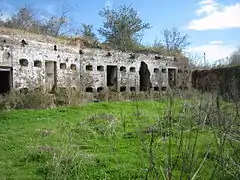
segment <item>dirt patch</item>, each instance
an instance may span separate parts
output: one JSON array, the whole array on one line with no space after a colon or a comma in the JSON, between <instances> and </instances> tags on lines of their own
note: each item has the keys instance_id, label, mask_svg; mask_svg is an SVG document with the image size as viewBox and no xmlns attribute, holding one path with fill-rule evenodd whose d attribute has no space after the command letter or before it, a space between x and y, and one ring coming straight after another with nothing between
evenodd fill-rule
<instances>
[{"instance_id":1,"label":"dirt patch","mask_svg":"<svg viewBox=\"0 0 240 180\"><path fill-rule=\"evenodd\" d=\"M39 130L38 130L40 134L41 137L45 137L50 135L56 132L52 129L41 129Z\"/></svg>"}]
</instances>

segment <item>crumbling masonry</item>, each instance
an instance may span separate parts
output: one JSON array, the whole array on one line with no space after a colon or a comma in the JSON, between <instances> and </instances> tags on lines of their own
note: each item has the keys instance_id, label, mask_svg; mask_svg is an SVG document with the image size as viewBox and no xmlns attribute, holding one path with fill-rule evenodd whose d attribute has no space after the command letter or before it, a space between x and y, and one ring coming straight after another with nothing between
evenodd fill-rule
<instances>
[{"instance_id":1,"label":"crumbling masonry","mask_svg":"<svg viewBox=\"0 0 240 180\"><path fill-rule=\"evenodd\" d=\"M192 87L199 90L203 92L209 92L217 94L221 96L225 99L228 100L232 100L239 101L240 97L240 67L239 65L237 66L233 66L216 68L210 69L200 70L196 70L192 72L192 76L191 78L192 83Z\"/></svg>"},{"instance_id":2,"label":"crumbling masonry","mask_svg":"<svg viewBox=\"0 0 240 180\"><path fill-rule=\"evenodd\" d=\"M170 88L187 88L190 76L189 67L185 64L179 64L178 59L171 57L165 57L157 54L135 53L119 52L121 51L84 48L79 44L71 42L68 40L39 35L8 29L0 28L0 93L3 94L13 89L20 90L27 90L31 89L42 88L50 92L57 88L67 88L65 87L77 88L81 87L87 92L99 92L107 88L121 92L125 91L130 92L147 91L151 90L158 91L164 91Z\"/></svg>"}]
</instances>

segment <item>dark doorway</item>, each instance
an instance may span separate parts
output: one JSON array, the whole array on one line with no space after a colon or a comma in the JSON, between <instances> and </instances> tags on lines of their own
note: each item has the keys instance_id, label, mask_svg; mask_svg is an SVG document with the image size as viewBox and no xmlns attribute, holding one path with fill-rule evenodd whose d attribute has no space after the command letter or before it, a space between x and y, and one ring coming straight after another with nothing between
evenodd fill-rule
<instances>
[{"instance_id":1,"label":"dark doorway","mask_svg":"<svg viewBox=\"0 0 240 180\"><path fill-rule=\"evenodd\" d=\"M11 72L12 72L10 68L5 68L7 69L1 68L0 69L0 94L2 95L7 93L11 90L12 84L12 79Z\"/></svg>"},{"instance_id":2,"label":"dark doorway","mask_svg":"<svg viewBox=\"0 0 240 180\"><path fill-rule=\"evenodd\" d=\"M150 72L146 63L142 61L141 64L139 71L140 79L140 91L149 91L151 89L152 85L150 79Z\"/></svg>"},{"instance_id":3,"label":"dark doorway","mask_svg":"<svg viewBox=\"0 0 240 180\"><path fill-rule=\"evenodd\" d=\"M116 90L117 90L117 66L112 66L108 65L107 68L107 87L111 87L111 89Z\"/></svg>"},{"instance_id":4,"label":"dark doorway","mask_svg":"<svg viewBox=\"0 0 240 180\"><path fill-rule=\"evenodd\" d=\"M46 75L45 78L46 83L46 87L48 91L48 92L52 93L56 90L57 80L57 69L56 62L52 61L46 61L45 64Z\"/></svg>"},{"instance_id":5,"label":"dark doorway","mask_svg":"<svg viewBox=\"0 0 240 180\"><path fill-rule=\"evenodd\" d=\"M170 88L175 88L176 86L176 69L168 69L168 80Z\"/></svg>"}]
</instances>

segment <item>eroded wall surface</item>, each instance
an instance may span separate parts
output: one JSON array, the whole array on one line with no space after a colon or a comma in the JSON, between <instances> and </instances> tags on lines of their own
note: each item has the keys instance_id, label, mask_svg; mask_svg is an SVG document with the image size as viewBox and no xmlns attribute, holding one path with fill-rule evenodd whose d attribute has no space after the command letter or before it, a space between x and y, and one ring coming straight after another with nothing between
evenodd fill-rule
<instances>
[{"instance_id":1,"label":"eroded wall surface","mask_svg":"<svg viewBox=\"0 0 240 180\"><path fill-rule=\"evenodd\" d=\"M100 91L109 85L108 80L109 76L108 69L115 68L116 73L116 77L111 79L111 81L116 83L114 87L115 87L117 91L140 91L140 76L139 71L142 62L146 63L150 75L151 89L159 91L160 90L164 90L169 87L169 82L174 78L177 87L181 87L187 83L190 73L187 67L182 67L177 64L175 58L160 56L156 54L143 54L139 53L130 55L130 53L110 50L93 49L83 48L79 45L72 46L68 44L63 40L60 42L49 37L24 33L4 33L0 34L0 68L11 68L12 72L12 88L17 89L28 88L28 89L44 87L49 91L57 87L80 87L85 89L90 92L96 91ZM170 77L169 68L175 71L174 77ZM25 39L26 45L20 42ZM187 78L184 80L185 74Z\"/></svg>"},{"instance_id":2,"label":"eroded wall surface","mask_svg":"<svg viewBox=\"0 0 240 180\"><path fill-rule=\"evenodd\" d=\"M192 86L197 89L203 91L212 92L221 95L225 98L234 99L239 99L240 95L240 66L235 66L237 67L230 67L214 69L206 70L197 70L192 72Z\"/></svg>"}]
</instances>

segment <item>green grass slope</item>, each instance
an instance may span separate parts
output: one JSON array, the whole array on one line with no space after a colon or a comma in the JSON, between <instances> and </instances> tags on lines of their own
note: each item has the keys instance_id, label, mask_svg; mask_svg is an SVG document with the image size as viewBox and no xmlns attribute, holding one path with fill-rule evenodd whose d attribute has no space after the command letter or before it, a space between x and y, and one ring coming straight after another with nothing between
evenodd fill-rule
<instances>
[{"instance_id":1,"label":"green grass slope","mask_svg":"<svg viewBox=\"0 0 240 180\"><path fill-rule=\"evenodd\" d=\"M0 113L0 170L1 174L0 179L15 179L19 180L34 179L149 179L175 179L184 178L209 179L212 175L216 163L214 158L218 150L216 145L213 141L214 134L206 127L200 128L194 120L194 116L188 111L195 106L186 108L183 101L177 100L171 105L168 101L154 102L150 101L134 102L95 103L77 107L58 108L49 110L21 110L4 112Z\"/></svg>"}]
</instances>

